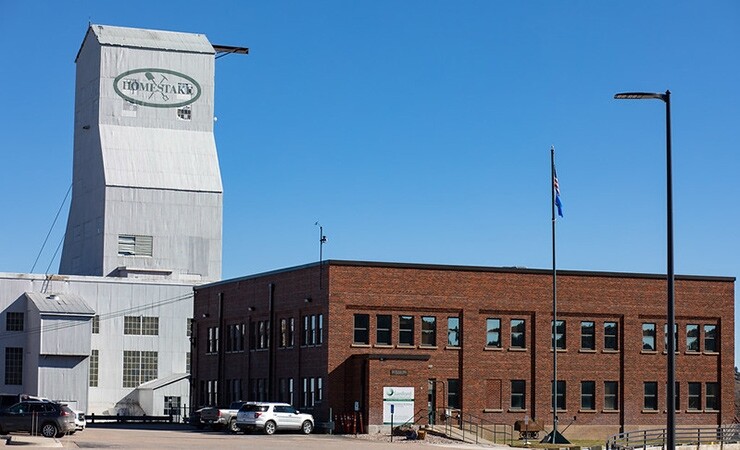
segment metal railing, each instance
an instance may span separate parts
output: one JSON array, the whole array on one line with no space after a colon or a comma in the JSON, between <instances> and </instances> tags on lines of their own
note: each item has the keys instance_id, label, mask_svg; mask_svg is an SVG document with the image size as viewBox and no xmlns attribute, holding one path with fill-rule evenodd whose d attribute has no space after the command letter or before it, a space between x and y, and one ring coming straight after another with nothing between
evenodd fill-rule
<instances>
[{"instance_id":1,"label":"metal railing","mask_svg":"<svg viewBox=\"0 0 740 450\"><path fill-rule=\"evenodd\" d=\"M467 442L472 442L479 444L481 440L501 444L511 444L513 440L513 425L490 422L480 417L456 409L444 408L436 408L433 417L427 409L419 409L412 418L398 426L402 427L414 424L428 424L436 426L442 426L447 437Z\"/></svg>"},{"instance_id":2,"label":"metal railing","mask_svg":"<svg viewBox=\"0 0 740 450\"><path fill-rule=\"evenodd\" d=\"M740 442L740 424L733 424L714 427L677 427L675 431L675 445L703 445L736 443ZM606 448L610 450L617 450L654 447L666 448L667 442L667 434L665 429L654 429L625 432L615 435L609 438L606 443Z\"/></svg>"}]
</instances>

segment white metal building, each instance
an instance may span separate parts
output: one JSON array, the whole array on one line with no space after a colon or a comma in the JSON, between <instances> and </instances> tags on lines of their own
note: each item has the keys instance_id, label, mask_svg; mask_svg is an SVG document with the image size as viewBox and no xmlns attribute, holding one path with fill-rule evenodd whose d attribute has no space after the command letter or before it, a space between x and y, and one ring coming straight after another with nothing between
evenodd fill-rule
<instances>
[{"instance_id":1,"label":"white metal building","mask_svg":"<svg viewBox=\"0 0 740 450\"><path fill-rule=\"evenodd\" d=\"M189 405L189 367L193 285L220 279L222 239L222 186L213 131L214 91L214 58L220 46L213 47L204 35L95 25L90 25L77 57L72 198L58 275L0 274L0 339L4 364L0 363L1 392L24 393L62 400L88 413L164 415L179 405Z\"/></svg>"}]
</instances>

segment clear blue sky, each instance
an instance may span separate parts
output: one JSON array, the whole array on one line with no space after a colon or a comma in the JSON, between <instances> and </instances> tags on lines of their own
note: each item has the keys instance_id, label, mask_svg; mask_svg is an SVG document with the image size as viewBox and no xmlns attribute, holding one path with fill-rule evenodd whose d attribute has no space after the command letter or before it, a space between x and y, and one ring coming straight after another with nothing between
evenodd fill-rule
<instances>
[{"instance_id":1,"label":"clear blue sky","mask_svg":"<svg viewBox=\"0 0 740 450\"><path fill-rule=\"evenodd\" d=\"M740 98L740 2L664 1L368 1L40 1L0 0L1 85L4 102L0 112L2 219L0 223L0 272L29 272L71 181L75 58L89 21L102 24L205 33L214 44L250 46L251 55L220 58L216 65L216 135L224 187L224 278L229 278L318 260L318 219L329 239L323 253L327 258L473 265L551 267L549 148L554 145L566 217L558 222L558 267L562 269L665 273L665 111L661 101L615 101L614 92L672 90L675 244L675 265L677 274L740 276ZM34 272L59 269L52 255L63 234L67 205Z\"/></svg>"}]
</instances>

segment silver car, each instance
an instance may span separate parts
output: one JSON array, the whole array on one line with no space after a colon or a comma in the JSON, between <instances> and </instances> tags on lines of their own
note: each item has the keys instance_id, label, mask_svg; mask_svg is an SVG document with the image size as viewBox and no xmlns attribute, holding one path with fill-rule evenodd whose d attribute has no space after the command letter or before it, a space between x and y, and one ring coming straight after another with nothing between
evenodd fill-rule
<instances>
[{"instance_id":1,"label":"silver car","mask_svg":"<svg viewBox=\"0 0 740 450\"><path fill-rule=\"evenodd\" d=\"M277 403L265 402L263 403L248 403L242 406L237 413L236 425L241 431L248 432L254 430L260 430L269 435L273 434L278 430L300 430L303 434L308 434L312 432L314 427L314 419L312 415L301 413L288 403Z\"/></svg>"}]
</instances>

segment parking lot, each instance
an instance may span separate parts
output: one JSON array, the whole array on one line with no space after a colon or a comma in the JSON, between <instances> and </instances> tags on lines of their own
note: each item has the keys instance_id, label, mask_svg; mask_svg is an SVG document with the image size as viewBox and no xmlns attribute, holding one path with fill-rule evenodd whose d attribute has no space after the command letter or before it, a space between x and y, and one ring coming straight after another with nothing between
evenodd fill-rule
<instances>
[{"instance_id":1,"label":"parking lot","mask_svg":"<svg viewBox=\"0 0 740 450\"><path fill-rule=\"evenodd\" d=\"M341 449L377 449L389 448L418 449L463 448L472 449L485 447L459 443L433 443L421 441L407 441L402 438L395 438L393 444L382 439L356 438L352 436L344 436L320 434L309 435L280 433L270 436L259 434L235 435L223 432L202 431L184 426L123 426L117 425L108 427L95 426L58 440L64 448L112 449L119 448L154 449L201 449L205 448L232 449L249 447L264 449L280 449L293 448L322 450ZM13 434L13 440L20 444L29 435ZM38 437L34 442L42 444L46 441L40 441Z\"/></svg>"}]
</instances>

